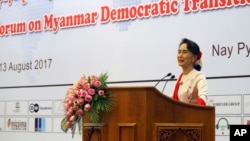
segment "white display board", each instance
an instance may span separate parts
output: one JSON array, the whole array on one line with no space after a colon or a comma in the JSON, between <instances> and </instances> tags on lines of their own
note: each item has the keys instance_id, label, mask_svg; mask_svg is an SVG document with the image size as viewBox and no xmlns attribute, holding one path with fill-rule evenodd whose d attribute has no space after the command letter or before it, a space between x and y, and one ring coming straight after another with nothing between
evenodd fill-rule
<instances>
[{"instance_id":1,"label":"white display board","mask_svg":"<svg viewBox=\"0 0 250 141\"><path fill-rule=\"evenodd\" d=\"M249 10L247 1L242 4L232 4L228 6L217 6L214 4L204 9L198 4L197 9L192 9L195 1L189 0L181 1L171 0L172 3L179 3L172 6L178 11L175 13L168 13L169 7L165 7L166 1L162 1L116 0L112 1L108 0L97 1L97 0L88 1L76 0L72 1L62 0L45 0L41 1L27 0L23 5L21 1L12 1L11 5L5 1L1 1L0 28L1 49L0 56L0 77L5 81L0 81L1 86L39 85L50 84L66 84L71 83L84 73L87 74L96 74L102 72L108 72L110 75L110 81L117 81L151 79L157 79L170 72L178 75L180 70L177 65L176 56L179 42L185 37L196 41L200 46L203 53L203 70L207 76L215 76L244 75L249 74L249 65L250 43L248 35L248 26L250 22L247 17ZM87 14L95 13L97 15L92 22L88 22L88 18ZM188 2L190 10L186 11ZM147 6L152 6L152 9L146 9ZM136 17L130 17L135 13ZM144 16L139 16L141 12Z\"/></svg>"},{"instance_id":2,"label":"white display board","mask_svg":"<svg viewBox=\"0 0 250 141\"><path fill-rule=\"evenodd\" d=\"M21 140L32 141L30 140L42 141L45 137L47 141L58 140L63 141L70 140L80 140L80 136L71 139L71 135L60 132L60 122L63 112L57 109L64 96L69 84L74 83L81 75L99 74L103 72L108 72L109 76L108 82L153 80L161 78L170 72L177 77L181 71L177 63L176 57L179 44L182 38L188 38L198 43L203 54L202 59L203 66L202 70L207 77L225 77L234 76L234 78L222 79L209 79L209 95L233 95L242 99L232 99L241 102L241 107L234 107L233 115L243 121L249 121L248 96L243 94L250 94L249 77L240 77L250 75L249 70L250 46L249 29L250 21L248 16L250 12L249 1L227 1L221 0L207 1L185 0L73 0L17 0L13 1L5 0L0 0L0 133L1 139L14 141ZM26 130L12 131L8 126L9 121L20 123L24 126ZM40 113L29 113L30 108L36 108L33 104L37 104L43 106L45 110ZM163 92L167 95L171 94L174 81L170 81ZM35 132L35 126L36 120L41 121L41 129L39 133ZM153 85L157 82L139 83L120 84L123 85ZM228 136L224 138L218 135L216 141L226 141ZM226 101L230 99L221 97L213 101ZM230 117L230 111L226 111L221 117ZM162 89L162 82L157 88ZM223 106L217 110L224 111Z\"/></svg>"}]
</instances>

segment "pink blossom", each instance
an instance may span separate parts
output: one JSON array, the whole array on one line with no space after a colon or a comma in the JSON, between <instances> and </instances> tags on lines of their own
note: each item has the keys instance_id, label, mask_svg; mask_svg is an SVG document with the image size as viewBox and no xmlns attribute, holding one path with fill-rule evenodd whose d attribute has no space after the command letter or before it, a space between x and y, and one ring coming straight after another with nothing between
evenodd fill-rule
<instances>
[{"instance_id":1,"label":"pink blossom","mask_svg":"<svg viewBox=\"0 0 250 141\"><path fill-rule=\"evenodd\" d=\"M79 96L78 95L79 93L79 89L74 89L72 93L71 93L73 97Z\"/></svg>"},{"instance_id":2,"label":"pink blossom","mask_svg":"<svg viewBox=\"0 0 250 141\"><path fill-rule=\"evenodd\" d=\"M66 112L69 108L68 103L64 103L64 109Z\"/></svg>"},{"instance_id":3,"label":"pink blossom","mask_svg":"<svg viewBox=\"0 0 250 141\"><path fill-rule=\"evenodd\" d=\"M77 112L78 115L81 116L82 116L84 112L83 111L82 109L79 109Z\"/></svg>"},{"instance_id":4,"label":"pink blossom","mask_svg":"<svg viewBox=\"0 0 250 141\"><path fill-rule=\"evenodd\" d=\"M78 106L76 104L72 107L73 111L77 111L78 110Z\"/></svg>"},{"instance_id":5,"label":"pink blossom","mask_svg":"<svg viewBox=\"0 0 250 141\"><path fill-rule=\"evenodd\" d=\"M98 93L99 96L103 96L104 94L104 90L99 90Z\"/></svg>"},{"instance_id":6,"label":"pink blossom","mask_svg":"<svg viewBox=\"0 0 250 141\"><path fill-rule=\"evenodd\" d=\"M90 85L93 85L95 81L96 80L91 79L90 81Z\"/></svg>"},{"instance_id":7,"label":"pink blossom","mask_svg":"<svg viewBox=\"0 0 250 141\"><path fill-rule=\"evenodd\" d=\"M74 105L74 101L72 100L68 100L67 103L68 108L69 108Z\"/></svg>"},{"instance_id":8,"label":"pink blossom","mask_svg":"<svg viewBox=\"0 0 250 141\"><path fill-rule=\"evenodd\" d=\"M64 103L64 107L65 111L68 111L73 104L71 101L67 101Z\"/></svg>"},{"instance_id":9,"label":"pink blossom","mask_svg":"<svg viewBox=\"0 0 250 141\"><path fill-rule=\"evenodd\" d=\"M88 79L85 77L81 77L79 81L77 82L82 85L83 85L87 83L88 83Z\"/></svg>"},{"instance_id":10,"label":"pink blossom","mask_svg":"<svg viewBox=\"0 0 250 141\"><path fill-rule=\"evenodd\" d=\"M71 106L70 105L72 104L64 103L64 110L67 111L68 111Z\"/></svg>"},{"instance_id":11,"label":"pink blossom","mask_svg":"<svg viewBox=\"0 0 250 141\"><path fill-rule=\"evenodd\" d=\"M99 81L94 81L93 85L98 88L99 87L101 86L101 82Z\"/></svg>"},{"instance_id":12,"label":"pink blossom","mask_svg":"<svg viewBox=\"0 0 250 141\"><path fill-rule=\"evenodd\" d=\"M88 83L87 83L83 85L83 89L88 90L90 88L90 84Z\"/></svg>"},{"instance_id":13,"label":"pink blossom","mask_svg":"<svg viewBox=\"0 0 250 141\"><path fill-rule=\"evenodd\" d=\"M92 101L92 96L90 95L86 95L85 97L85 101L90 102Z\"/></svg>"},{"instance_id":14,"label":"pink blossom","mask_svg":"<svg viewBox=\"0 0 250 141\"><path fill-rule=\"evenodd\" d=\"M84 103L84 99L83 98L79 98L77 102L81 107Z\"/></svg>"},{"instance_id":15,"label":"pink blossom","mask_svg":"<svg viewBox=\"0 0 250 141\"><path fill-rule=\"evenodd\" d=\"M74 111L72 105L70 108L69 106L68 112L74 113L72 112Z\"/></svg>"},{"instance_id":16,"label":"pink blossom","mask_svg":"<svg viewBox=\"0 0 250 141\"><path fill-rule=\"evenodd\" d=\"M76 95L76 97L81 97L81 93L82 89L78 89L77 91L78 91Z\"/></svg>"},{"instance_id":17,"label":"pink blossom","mask_svg":"<svg viewBox=\"0 0 250 141\"><path fill-rule=\"evenodd\" d=\"M95 94L95 90L91 88L92 89L88 89L88 94L90 95L94 95Z\"/></svg>"},{"instance_id":18,"label":"pink blossom","mask_svg":"<svg viewBox=\"0 0 250 141\"><path fill-rule=\"evenodd\" d=\"M80 83L79 81L75 84L74 84L72 88L75 89L81 89L82 87L81 81Z\"/></svg>"},{"instance_id":19,"label":"pink blossom","mask_svg":"<svg viewBox=\"0 0 250 141\"><path fill-rule=\"evenodd\" d=\"M84 97L89 93L85 90L81 89L79 93L80 98L81 97Z\"/></svg>"},{"instance_id":20,"label":"pink blossom","mask_svg":"<svg viewBox=\"0 0 250 141\"><path fill-rule=\"evenodd\" d=\"M75 116L73 114L69 119L70 122L74 122L75 120Z\"/></svg>"},{"instance_id":21,"label":"pink blossom","mask_svg":"<svg viewBox=\"0 0 250 141\"><path fill-rule=\"evenodd\" d=\"M69 111L66 113L66 117L70 118L73 114L71 114L73 113Z\"/></svg>"},{"instance_id":22,"label":"pink blossom","mask_svg":"<svg viewBox=\"0 0 250 141\"><path fill-rule=\"evenodd\" d=\"M85 105L84 108L85 111L89 111L91 107L89 103Z\"/></svg>"},{"instance_id":23,"label":"pink blossom","mask_svg":"<svg viewBox=\"0 0 250 141\"><path fill-rule=\"evenodd\" d=\"M71 101L75 101L75 100L77 97L78 96L74 93L69 93L67 99Z\"/></svg>"}]
</instances>

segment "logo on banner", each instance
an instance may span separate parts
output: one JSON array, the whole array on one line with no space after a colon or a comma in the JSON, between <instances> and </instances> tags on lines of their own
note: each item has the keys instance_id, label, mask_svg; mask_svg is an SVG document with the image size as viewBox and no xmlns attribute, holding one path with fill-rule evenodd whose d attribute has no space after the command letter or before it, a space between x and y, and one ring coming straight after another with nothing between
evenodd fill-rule
<instances>
[{"instance_id":1,"label":"logo on banner","mask_svg":"<svg viewBox=\"0 0 250 141\"><path fill-rule=\"evenodd\" d=\"M15 109L12 111L17 113L18 112L20 112L20 102L16 102L15 105Z\"/></svg>"},{"instance_id":2,"label":"logo on banner","mask_svg":"<svg viewBox=\"0 0 250 141\"><path fill-rule=\"evenodd\" d=\"M247 125L250 125L250 120L247 120Z\"/></svg>"},{"instance_id":3,"label":"logo on banner","mask_svg":"<svg viewBox=\"0 0 250 141\"><path fill-rule=\"evenodd\" d=\"M1 118L0 116L0 131L1 131L5 130L3 129L4 127L4 118Z\"/></svg>"},{"instance_id":4,"label":"logo on banner","mask_svg":"<svg viewBox=\"0 0 250 141\"><path fill-rule=\"evenodd\" d=\"M43 117L38 117L40 118L35 118L35 132L45 132L46 124L46 119Z\"/></svg>"},{"instance_id":5,"label":"logo on banner","mask_svg":"<svg viewBox=\"0 0 250 141\"><path fill-rule=\"evenodd\" d=\"M210 106L214 106L214 99L209 99L208 102L209 107Z\"/></svg>"},{"instance_id":6,"label":"logo on banner","mask_svg":"<svg viewBox=\"0 0 250 141\"><path fill-rule=\"evenodd\" d=\"M26 131L27 129L27 121L17 120L19 121L15 120L13 121L10 119L8 119L7 124L8 129L10 129L12 131Z\"/></svg>"},{"instance_id":7,"label":"logo on banner","mask_svg":"<svg viewBox=\"0 0 250 141\"><path fill-rule=\"evenodd\" d=\"M51 111L52 109L52 107L50 106L42 106L46 104L41 103L43 104L39 103L41 104L36 103L32 103L29 105L29 109L30 113L37 113L43 111Z\"/></svg>"},{"instance_id":8,"label":"logo on banner","mask_svg":"<svg viewBox=\"0 0 250 141\"><path fill-rule=\"evenodd\" d=\"M229 123L227 119L223 117L224 118L220 118L217 123L215 127L217 130L220 130L222 135L224 135L225 131L225 130L229 130L230 128L230 127Z\"/></svg>"},{"instance_id":9,"label":"logo on banner","mask_svg":"<svg viewBox=\"0 0 250 141\"><path fill-rule=\"evenodd\" d=\"M64 110L64 106L63 108L64 101L56 101L55 104L56 102L55 107L55 112L54 113L56 114L63 115L65 111Z\"/></svg>"},{"instance_id":10,"label":"logo on banner","mask_svg":"<svg viewBox=\"0 0 250 141\"><path fill-rule=\"evenodd\" d=\"M39 106L36 102L35 104L30 104L29 109L29 110L32 114L33 112L37 113L39 110Z\"/></svg>"}]
</instances>

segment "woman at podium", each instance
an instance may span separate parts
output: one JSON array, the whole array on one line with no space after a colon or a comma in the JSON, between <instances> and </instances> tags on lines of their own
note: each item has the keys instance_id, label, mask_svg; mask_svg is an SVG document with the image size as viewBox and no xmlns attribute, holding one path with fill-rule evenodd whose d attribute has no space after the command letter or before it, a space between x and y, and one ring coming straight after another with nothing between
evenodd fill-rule
<instances>
[{"instance_id":1,"label":"woman at podium","mask_svg":"<svg viewBox=\"0 0 250 141\"><path fill-rule=\"evenodd\" d=\"M179 46L177 56L178 65L182 68L182 72L179 76L176 82L173 93L173 99L191 104L206 105L207 97L207 90L208 88L206 79L205 75L201 72L201 61L202 53L199 48L198 44L191 40L185 38L180 42Z\"/></svg>"}]
</instances>

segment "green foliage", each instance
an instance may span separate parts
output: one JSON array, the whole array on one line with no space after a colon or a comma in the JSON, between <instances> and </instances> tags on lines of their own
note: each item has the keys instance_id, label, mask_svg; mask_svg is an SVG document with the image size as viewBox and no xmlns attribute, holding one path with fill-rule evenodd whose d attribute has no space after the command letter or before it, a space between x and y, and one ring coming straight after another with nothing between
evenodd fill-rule
<instances>
[{"instance_id":1,"label":"green foliage","mask_svg":"<svg viewBox=\"0 0 250 141\"><path fill-rule=\"evenodd\" d=\"M91 103L91 108L92 106L91 110L86 113L86 114L90 120L91 121L95 123L99 122L100 115L99 117L100 112L108 112L112 111L113 107L114 107L115 103L114 99L107 94L106 93L105 97L100 97L95 100Z\"/></svg>"}]
</instances>

